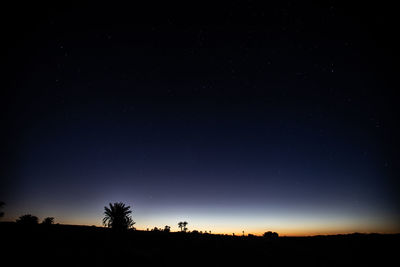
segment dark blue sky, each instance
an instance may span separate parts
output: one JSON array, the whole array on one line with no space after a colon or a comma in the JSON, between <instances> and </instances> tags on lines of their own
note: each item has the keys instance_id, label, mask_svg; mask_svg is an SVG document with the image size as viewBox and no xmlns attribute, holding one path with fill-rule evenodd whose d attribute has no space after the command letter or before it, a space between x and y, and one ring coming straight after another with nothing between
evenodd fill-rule
<instances>
[{"instance_id":1,"label":"dark blue sky","mask_svg":"<svg viewBox=\"0 0 400 267\"><path fill-rule=\"evenodd\" d=\"M360 10L331 3L325 6L298 5L289 2L280 6L256 7L248 3L243 7L234 4L226 9L210 11L206 20L199 10L186 13L160 12L146 17L146 11L118 8L82 6L78 8L33 7L36 12L25 11L7 22L13 26L7 32L7 89L4 95L4 163L1 195L6 203L6 218L13 219L24 213L55 217L59 223L100 224L104 205L109 202L122 201L132 206L138 229L171 225L175 229L178 221L187 220L191 229L229 233L277 231L283 234L308 234L354 232L399 232L398 192L397 111L394 95L394 62L390 55L394 49L382 28L390 24L390 18L367 7Z\"/></svg>"}]
</instances>

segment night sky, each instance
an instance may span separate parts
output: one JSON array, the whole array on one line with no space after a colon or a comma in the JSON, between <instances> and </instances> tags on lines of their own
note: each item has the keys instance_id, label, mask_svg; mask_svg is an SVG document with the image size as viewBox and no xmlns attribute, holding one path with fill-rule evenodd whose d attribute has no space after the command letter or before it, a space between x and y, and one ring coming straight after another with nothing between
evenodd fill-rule
<instances>
[{"instance_id":1,"label":"night sky","mask_svg":"<svg viewBox=\"0 0 400 267\"><path fill-rule=\"evenodd\" d=\"M262 233L270 230L285 235L298 235L361 232L400 232L399 191L399 149L398 102L394 90L398 88L394 14L391 7L365 6L345 6L332 1L317 5L281 1L281 5L259 6L252 1L233 1L223 8L192 5L178 7L153 5L149 7L100 5L58 6L10 6L3 9L2 56L1 125L2 159L0 199L6 203L4 220L14 220L23 214L30 213L40 217L53 216L58 223L100 225L104 206L111 202L121 201L131 206L137 230L170 225L176 231L178 221L187 220L189 230L210 231L217 233Z\"/></svg>"}]
</instances>

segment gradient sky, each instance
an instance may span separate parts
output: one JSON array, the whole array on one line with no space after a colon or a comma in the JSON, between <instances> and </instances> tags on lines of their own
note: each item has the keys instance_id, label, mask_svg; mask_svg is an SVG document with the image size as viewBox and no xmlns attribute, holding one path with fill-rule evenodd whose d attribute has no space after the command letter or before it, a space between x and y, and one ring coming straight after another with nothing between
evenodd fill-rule
<instances>
[{"instance_id":1,"label":"gradient sky","mask_svg":"<svg viewBox=\"0 0 400 267\"><path fill-rule=\"evenodd\" d=\"M189 228L217 233L262 233L269 230L285 235L326 234L357 232L399 232L398 136L399 132L395 92L393 45L389 33L392 18L382 9L365 6L361 9L333 3L317 6L287 2L280 6L258 7L248 2L244 6L233 4L218 11L187 7L186 12L122 7L96 6L63 7L51 6L28 6L23 11L10 6L6 33L5 90L2 94L3 122L3 163L0 196L6 203L4 220L12 220L27 212L41 217L52 216L58 223L100 225L104 206L111 202L121 201L131 206L137 229L169 226L178 231L177 222L187 220Z\"/></svg>"}]
</instances>

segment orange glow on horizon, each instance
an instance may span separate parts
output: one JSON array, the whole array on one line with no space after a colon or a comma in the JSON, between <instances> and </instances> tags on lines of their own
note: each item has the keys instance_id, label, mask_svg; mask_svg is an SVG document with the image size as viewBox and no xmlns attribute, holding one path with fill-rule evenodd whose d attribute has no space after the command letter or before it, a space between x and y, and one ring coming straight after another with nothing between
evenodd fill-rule
<instances>
[{"instance_id":1,"label":"orange glow on horizon","mask_svg":"<svg viewBox=\"0 0 400 267\"><path fill-rule=\"evenodd\" d=\"M163 229L165 225L171 226L171 232L179 232L178 221L185 221L189 222L189 231L195 230L215 234L228 235L243 236L243 230L246 237L249 234L260 236L269 231L276 232L281 236L305 236L346 234L357 233L372 233L391 234L400 233L400 226L395 222L394 218L383 218L375 215L372 219L364 218L351 218L335 216L331 217L316 216L312 217L304 215L282 216L273 216L243 219L242 217L230 216L223 214L214 215L193 213L191 214L170 212L166 215L157 213L157 217L143 215L137 212L136 224L133 226L138 230L146 231L147 229L151 230L155 227ZM65 214L52 214L55 218L55 223L70 225L79 225L103 227L102 222L101 209L91 214L85 214L75 217ZM9 218L6 214L2 221L15 221L19 216L10 214ZM40 222L45 216L38 213ZM46 215L51 213L46 211Z\"/></svg>"},{"instance_id":2,"label":"orange glow on horizon","mask_svg":"<svg viewBox=\"0 0 400 267\"><path fill-rule=\"evenodd\" d=\"M311 229L309 230L287 229L270 229L254 231L244 231L244 236L247 236L249 234L257 236L262 236L265 232L269 231L276 232L282 237L303 237L307 236L328 235L336 235L358 233L368 234L372 233L385 234L399 234L400 230L396 228L389 228L384 230L380 229L373 230L373 229L366 230L358 229L350 229L344 230L337 229L327 230L328 228L327 226L324 231L323 229L316 230ZM56 225L58 223L62 225L91 226L103 227L103 225L98 223L82 222L73 220L69 221L56 221ZM211 234L220 235L227 235L232 236L234 232L235 236L243 236L243 230L239 231L236 229L229 229L229 228L225 230L213 231L212 229L207 231L208 234L211 231ZM146 227L140 226L142 227L136 227L137 230L142 231L147 231L147 228L150 230L155 227ZM13 219L9 218L5 218L4 222L15 222L16 218ZM192 230L198 230L193 228L194 229L189 229L189 233ZM170 232L179 232L179 230L173 231ZM203 233L206 231L200 230L197 231L202 231Z\"/></svg>"}]
</instances>

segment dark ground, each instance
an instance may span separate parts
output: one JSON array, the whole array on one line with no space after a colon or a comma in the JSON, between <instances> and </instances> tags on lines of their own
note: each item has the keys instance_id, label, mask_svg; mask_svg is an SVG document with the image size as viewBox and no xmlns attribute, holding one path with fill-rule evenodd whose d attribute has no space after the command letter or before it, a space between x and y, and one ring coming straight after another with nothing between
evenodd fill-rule
<instances>
[{"instance_id":1,"label":"dark ground","mask_svg":"<svg viewBox=\"0 0 400 267\"><path fill-rule=\"evenodd\" d=\"M24 226L13 223L0 223L2 262L7 262L14 266L132 266L183 266L227 266L231 265L254 266L372 266L396 266L398 261L396 254L400 239L400 235L357 234L332 236L298 237L281 237L275 240L270 240L260 237L223 236L204 234L192 234L134 231L122 234L115 233L109 229L96 227L57 225L45 226L46 225Z\"/></svg>"}]
</instances>

